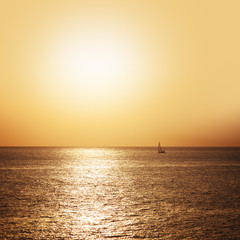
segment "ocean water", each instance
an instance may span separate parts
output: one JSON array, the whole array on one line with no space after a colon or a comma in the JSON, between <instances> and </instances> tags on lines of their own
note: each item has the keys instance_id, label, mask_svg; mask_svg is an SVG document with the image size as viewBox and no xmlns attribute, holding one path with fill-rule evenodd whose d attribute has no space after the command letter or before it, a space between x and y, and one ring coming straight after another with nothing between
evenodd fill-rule
<instances>
[{"instance_id":1,"label":"ocean water","mask_svg":"<svg viewBox=\"0 0 240 240\"><path fill-rule=\"evenodd\" d=\"M166 154L157 154L157 148L0 148L0 239L146 239L240 239L240 148L165 148Z\"/></svg>"}]
</instances>

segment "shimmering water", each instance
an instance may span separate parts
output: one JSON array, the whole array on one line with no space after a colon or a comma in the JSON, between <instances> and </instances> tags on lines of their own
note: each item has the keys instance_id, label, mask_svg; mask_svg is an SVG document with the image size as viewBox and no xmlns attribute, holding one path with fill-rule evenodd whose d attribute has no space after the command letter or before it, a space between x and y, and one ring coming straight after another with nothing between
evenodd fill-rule
<instances>
[{"instance_id":1,"label":"shimmering water","mask_svg":"<svg viewBox=\"0 0 240 240\"><path fill-rule=\"evenodd\" d=\"M133 238L166 239L240 239L240 148L166 148L166 154L157 154L157 148L0 148L0 239L129 239Z\"/></svg>"}]
</instances>

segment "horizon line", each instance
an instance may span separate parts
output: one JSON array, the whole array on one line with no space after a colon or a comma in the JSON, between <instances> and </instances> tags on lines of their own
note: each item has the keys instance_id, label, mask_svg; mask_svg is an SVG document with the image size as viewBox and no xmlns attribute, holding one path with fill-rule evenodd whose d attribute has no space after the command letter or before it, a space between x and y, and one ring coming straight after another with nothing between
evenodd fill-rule
<instances>
[{"instance_id":1,"label":"horizon line","mask_svg":"<svg viewBox=\"0 0 240 240\"><path fill-rule=\"evenodd\" d=\"M115 146L82 146L58 145L48 145L50 146L44 145L15 145L17 146L11 145L7 146L7 145L5 146L0 146L0 148L154 148L156 147L157 149L157 146L149 145L146 146L142 145L135 145ZM164 148L240 148L240 146L211 146L193 145L167 145L165 146L163 145Z\"/></svg>"}]
</instances>

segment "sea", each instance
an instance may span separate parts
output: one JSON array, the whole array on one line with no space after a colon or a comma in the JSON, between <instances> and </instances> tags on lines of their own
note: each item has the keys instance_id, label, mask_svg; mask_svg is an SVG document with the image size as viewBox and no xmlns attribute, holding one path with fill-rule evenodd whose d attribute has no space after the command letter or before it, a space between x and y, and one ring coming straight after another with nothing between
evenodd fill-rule
<instances>
[{"instance_id":1,"label":"sea","mask_svg":"<svg viewBox=\"0 0 240 240\"><path fill-rule=\"evenodd\" d=\"M167 153L159 154L156 147L80 148L66 147L0 147L0 239L240 239L240 148L195 148L173 147L163 148Z\"/></svg>"}]
</instances>

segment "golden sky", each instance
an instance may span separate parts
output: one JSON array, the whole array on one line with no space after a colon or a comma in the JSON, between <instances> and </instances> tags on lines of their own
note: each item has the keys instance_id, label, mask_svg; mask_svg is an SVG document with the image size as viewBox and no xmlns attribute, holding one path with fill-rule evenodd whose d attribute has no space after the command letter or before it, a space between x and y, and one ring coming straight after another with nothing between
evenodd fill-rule
<instances>
[{"instance_id":1,"label":"golden sky","mask_svg":"<svg viewBox=\"0 0 240 240\"><path fill-rule=\"evenodd\" d=\"M43 0L39 1L25 0L20 1L2 0L0 4L0 146L155 146L160 139L163 146L240 146L240 1L228 0L180 1L142 0L105 0L65 1Z\"/></svg>"}]
</instances>

